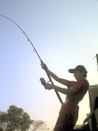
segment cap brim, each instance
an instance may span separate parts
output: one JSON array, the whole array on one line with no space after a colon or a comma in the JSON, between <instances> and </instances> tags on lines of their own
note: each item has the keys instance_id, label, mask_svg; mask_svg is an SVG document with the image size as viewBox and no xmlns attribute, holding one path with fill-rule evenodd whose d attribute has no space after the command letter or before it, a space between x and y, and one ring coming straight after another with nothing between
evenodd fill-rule
<instances>
[{"instance_id":1,"label":"cap brim","mask_svg":"<svg viewBox=\"0 0 98 131\"><path fill-rule=\"evenodd\" d=\"M74 73L75 69L69 69L70 74L71 73Z\"/></svg>"}]
</instances>

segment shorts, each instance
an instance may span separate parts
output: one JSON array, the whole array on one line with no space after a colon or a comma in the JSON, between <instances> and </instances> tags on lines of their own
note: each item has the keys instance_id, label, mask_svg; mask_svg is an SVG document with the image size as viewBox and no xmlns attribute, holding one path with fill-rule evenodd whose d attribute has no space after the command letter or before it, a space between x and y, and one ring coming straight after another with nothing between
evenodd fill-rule
<instances>
[{"instance_id":1,"label":"shorts","mask_svg":"<svg viewBox=\"0 0 98 131\"><path fill-rule=\"evenodd\" d=\"M72 115L68 113L61 111L60 110L59 116L54 129L53 131L73 131L73 129L75 125L78 118L78 111L75 116Z\"/></svg>"}]
</instances>

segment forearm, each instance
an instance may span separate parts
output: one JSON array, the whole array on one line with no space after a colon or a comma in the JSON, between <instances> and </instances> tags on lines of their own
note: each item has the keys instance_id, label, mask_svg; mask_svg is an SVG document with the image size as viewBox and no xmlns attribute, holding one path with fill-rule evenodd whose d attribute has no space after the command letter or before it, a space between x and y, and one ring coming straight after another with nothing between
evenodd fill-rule
<instances>
[{"instance_id":1,"label":"forearm","mask_svg":"<svg viewBox=\"0 0 98 131\"><path fill-rule=\"evenodd\" d=\"M63 79L59 77L51 71L50 71L46 65L46 63L45 65L42 61L41 65L44 70L54 79L58 82L67 86L68 86L69 82L68 80L64 79Z\"/></svg>"},{"instance_id":2,"label":"forearm","mask_svg":"<svg viewBox=\"0 0 98 131\"><path fill-rule=\"evenodd\" d=\"M64 88L59 87L55 85L54 84L54 89L60 92L61 93L68 95L70 94L69 90Z\"/></svg>"},{"instance_id":3,"label":"forearm","mask_svg":"<svg viewBox=\"0 0 98 131\"><path fill-rule=\"evenodd\" d=\"M60 92L61 93L68 95L72 95L77 93L78 91L78 90L73 88L67 89L54 85L47 83L46 86L46 88L50 90L50 89L54 89Z\"/></svg>"},{"instance_id":4,"label":"forearm","mask_svg":"<svg viewBox=\"0 0 98 131\"><path fill-rule=\"evenodd\" d=\"M54 89L60 92L61 93L68 95L70 95L70 93L69 89L66 89L55 85L49 84L47 82L46 87L46 88L50 90L50 89Z\"/></svg>"},{"instance_id":5,"label":"forearm","mask_svg":"<svg viewBox=\"0 0 98 131\"><path fill-rule=\"evenodd\" d=\"M47 68L47 71L51 77L57 81L59 80L58 76L51 71Z\"/></svg>"},{"instance_id":6,"label":"forearm","mask_svg":"<svg viewBox=\"0 0 98 131\"><path fill-rule=\"evenodd\" d=\"M69 81L65 79L63 79L59 77L47 68L47 72L48 72L50 76L58 82L67 86L68 86Z\"/></svg>"}]
</instances>

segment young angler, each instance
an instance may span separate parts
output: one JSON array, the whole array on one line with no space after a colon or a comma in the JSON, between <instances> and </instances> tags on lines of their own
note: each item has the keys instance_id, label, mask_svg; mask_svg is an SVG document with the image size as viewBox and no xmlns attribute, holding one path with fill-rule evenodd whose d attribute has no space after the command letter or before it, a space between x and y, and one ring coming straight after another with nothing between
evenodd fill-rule
<instances>
[{"instance_id":1,"label":"young angler","mask_svg":"<svg viewBox=\"0 0 98 131\"><path fill-rule=\"evenodd\" d=\"M71 81L64 79L60 78L48 69L48 67L42 62L41 64L42 68L48 72L50 76L56 80L58 82L68 87L67 89L54 85L47 83L43 82L45 83L43 84L45 87L46 88L50 90L50 89L54 89L66 95L66 99L62 106L61 107L57 121L55 126L54 131L73 131L73 129L75 125L78 118L79 105L78 107L78 105L81 100L82 100L88 89L89 85L88 81L86 80L87 74L86 68L82 65L79 65L77 66L73 69L69 69L69 72L74 74L74 76L76 80L77 81Z\"/></svg>"}]
</instances>

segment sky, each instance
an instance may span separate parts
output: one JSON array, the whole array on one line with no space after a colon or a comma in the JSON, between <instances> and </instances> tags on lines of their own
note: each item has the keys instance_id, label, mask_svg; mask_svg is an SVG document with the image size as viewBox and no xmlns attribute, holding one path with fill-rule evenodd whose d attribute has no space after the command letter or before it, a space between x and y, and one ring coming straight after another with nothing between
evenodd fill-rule
<instances>
[{"instance_id":1,"label":"sky","mask_svg":"<svg viewBox=\"0 0 98 131\"><path fill-rule=\"evenodd\" d=\"M78 65L84 65L88 71L88 75L87 79L91 85L98 84L98 75L96 57L95 57L98 52L98 0L0 0L0 14L10 17L13 20L24 30L30 39L37 50L41 58L47 65L57 76L70 80L75 80L73 75L67 72L69 68L73 68ZM10 21L0 16L0 91L1 95L0 100L0 111L7 111L10 105L14 105L20 108L23 108L25 112L27 112L33 120L42 120L46 122L50 127L54 127L61 105L54 91L54 90L49 91L44 89L40 82L40 78L44 77L47 82L48 78L46 74L42 69L40 65L40 62L34 50L27 39L19 28L14 24ZM89 103L88 92L80 104L79 103L80 108L79 117L77 124L81 124L85 118L87 113L89 113ZM65 99L65 95L60 94L64 102ZM52 81L58 85L60 84L54 81ZM65 86L61 86L65 88Z\"/></svg>"}]
</instances>

